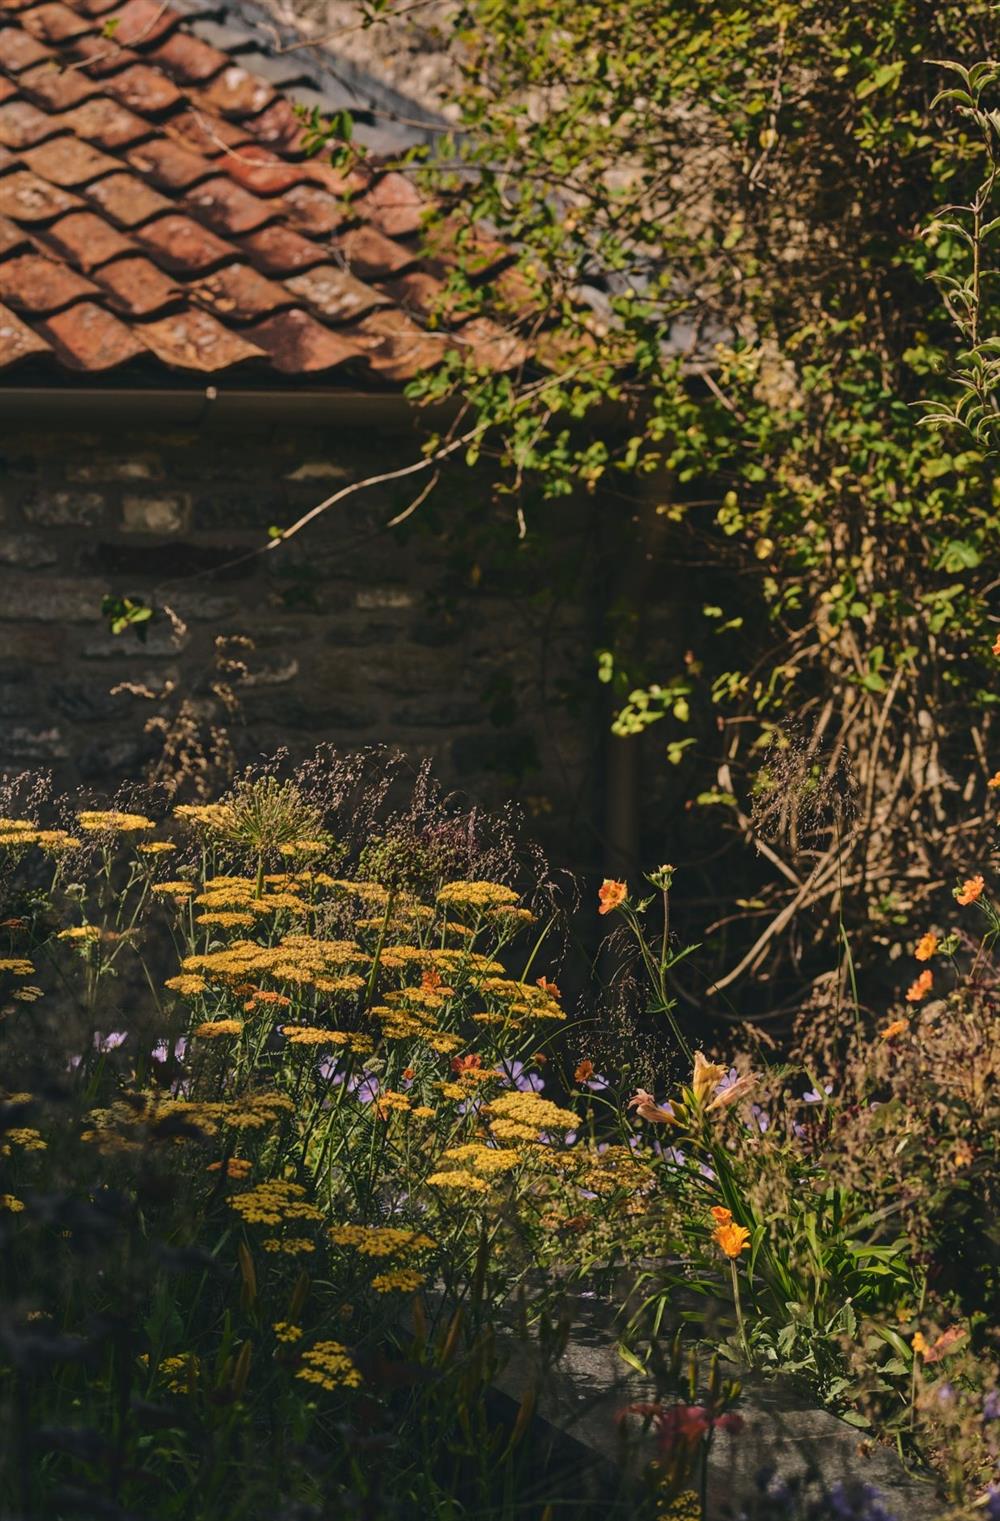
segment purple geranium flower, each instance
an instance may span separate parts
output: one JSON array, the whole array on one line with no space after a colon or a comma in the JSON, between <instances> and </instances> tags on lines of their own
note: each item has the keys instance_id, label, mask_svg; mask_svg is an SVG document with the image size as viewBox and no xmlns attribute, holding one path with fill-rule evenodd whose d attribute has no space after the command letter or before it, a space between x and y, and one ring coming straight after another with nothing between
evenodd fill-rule
<instances>
[{"instance_id":1,"label":"purple geranium flower","mask_svg":"<svg viewBox=\"0 0 1000 1521\"><path fill-rule=\"evenodd\" d=\"M161 1063L167 1062L169 1055L169 1042L165 1039L160 1039L152 1050L151 1055L152 1060ZM184 1059L187 1050L188 1042L186 1037L182 1036L175 1040L173 1050L174 1059L180 1061Z\"/></svg>"},{"instance_id":2,"label":"purple geranium flower","mask_svg":"<svg viewBox=\"0 0 1000 1521\"><path fill-rule=\"evenodd\" d=\"M816 1089L811 1089L802 1095L802 1102L813 1104L826 1102L824 1095L828 1096L833 1093L833 1088L832 1084L824 1084L822 1094Z\"/></svg>"},{"instance_id":3,"label":"purple geranium flower","mask_svg":"<svg viewBox=\"0 0 1000 1521\"><path fill-rule=\"evenodd\" d=\"M94 1047L100 1054L105 1054L118 1048L124 1043L128 1036L128 1031L113 1031L104 1036L95 1031L94 1040Z\"/></svg>"},{"instance_id":4,"label":"purple geranium flower","mask_svg":"<svg viewBox=\"0 0 1000 1521\"><path fill-rule=\"evenodd\" d=\"M544 1080L538 1073L528 1071L524 1063L518 1060L501 1063L501 1067L510 1085L522 1092L540 1092L545 1086Z\"/></svg>"}]
</instances>

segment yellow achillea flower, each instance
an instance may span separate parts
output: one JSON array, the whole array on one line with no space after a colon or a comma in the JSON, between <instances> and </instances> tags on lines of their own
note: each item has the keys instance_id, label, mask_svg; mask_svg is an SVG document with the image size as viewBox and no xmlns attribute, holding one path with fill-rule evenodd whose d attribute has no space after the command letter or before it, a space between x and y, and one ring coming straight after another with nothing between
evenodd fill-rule
<instances>
[{"instance_id":1,"label":"yellow achillea flower","mask_svg":"<svg viewBox=\"0 0 1000 1521\"><path fill-rule=\"evenodd\" d=\"M193 974L181 974L166 980L164 987L185 996L196 996L204 992L209 985L204 978Z\"/></svg>"},{"instance_id":2,"label":"yellow achillea flower","mask_svg":"<svg viewBox=\"0 0 1000 1521\"><path fill-rule=\"evenodd\" d=\"M305 1187L283 1179L269 1179L229 1199L230 1206L249 1223L275 1226L289 1220L319 1221L323 1219L323 1211L308 1201Z\"/></svg>"},{"instance_id":3,"label":"yellow achillea flower","mask_svg":"<svg viewBox=\"0 0 1000 1521\"><path fill-rule=\"evenodd\" d=\"M28 959L15 957L13 958L0 958L0 971L7 971L17 976L25 976L33 974L37 969Z\"/></svg>"},{"instance_id":4,"label":"yellow achillea flower","mask_svg":"<svg viewBox=\"0 0 1000 1521\"><path fill-rule=\"evenodd\" d=\"M922 962L930 960L937 952L939 941L935 932L929 930L918 941L914 951L915 959Z\"/></svg>"},{"instance_id":5,"label":"yellow achillea flower","mask_svg":"<svg viewBox=\"0 0 1000 1521\"><path fill-rule=\"evenodd\" d=\"M122 833L142 831L156 827L152 821L141 815L111 810L107 811L85 811L77 814L79 825L84 831L95 832L110 830Z\"/></svg>"},{"instance_id":6,"label":"yellow achillea flower","mask_svg":"<svg viewBox=\"0 0 1000 1521\"><path fill-rule=\"evenodd\" d=\"M168 881L159 883L153 885L151 891L156 894L171 895L177 897L187 897L193 895L195 890L191 883L184 881Z\"/></svg>"},{"instance_id":7,"label":"yellow achillea flower","mask_svg":"<svg viewBox=\"0 0 1000 1521\"><path fill-rule=\"evenodd\" d=\"M933 973L927 968L917 977L907 990L905 997L908 1002L919 1002L930 992L933 985Z\"/></svg>"},{"instance_id":8,"label":"yellow achillea flower","mask_svg":"<svg viewBox=\"0 0 1000 1521\"><path fill-rule=\"evenodd\" d=\"M226 911L208 912L196 916L196 922L203 925L213 925L225 928L238 926L243 927L252 925L254 921L254 915L248 912Z\"/></svg>"},{"instance_id":9,"label":"yellow achillea flower","mask_svg":"<svg viewBox=\"0 0 1000 1521\"><path fill-rule=\"evenodd\" d=\"M200 828L210 831L222 831L232 823L232 812L228 805L217 803L199 805L179 805L173 809L174 816L196 828Z\"/></svg>"},{"instance_id":10,"label":"yellow achillea flower","mask_svg":"<svg viewBox=\"0 0 1000 1521\"><path fill-rule=\"evenodd\" d=\"M883 1028L880 1034L882 1040L890 1040L903 1033L908 1029L908 1020L900 1018L891 1022Z\"/></svg>"},{"instance_id":11,"label":"yellow achillea flower","mask_svg":"<svg viewBox=\"0 0 1000 1521\"><path fill-rule=\"evenodd\" d=\"M962 906L966 906L975 902L980 898L984 890L985 883L982 874L977 874L964 882L960 888L954 890L954 896L957 903Z\"/></svg>"},{"instance_id":12,"label":"yellow achillea flower","mask_svg":"<svg viewBox=\"0 0 1000 1521\"><path fill-rule=\"evenodd\" d=\"M748 1228L731 1221L724 1224L717 1225L713 1233L713 1238L728 1258L735 1260L748 1247L750 1239L750 1232Z\"/></svg>"},{"instance_id":13,"label":"yellow achillea flower","mask_svg":"<svg viewBox=\"0 0 1000 1521\"><path fill-rule=\"evenodd\" d=\"M417 1105L411 1111L413 1118L426 1119L431 1119L435 1117L437 1112L434 1108L424 1105Z\"/></svg>"},{"instance_id":14,"label":"yellow achillea flower","mask_svg":"<svg viewBox=\"0 0 1000 1521\"><path fill-rule=\"evenodd\" d=\"M296 1374L297 1378L313 1383L327 1390L333 1390L339 1387L358 1387L362 1382L360 1374L342 1345L335 1341L321 1341L302 1354L302 1366Z\"/></svg>"},{"instance_id":15,"label":"yellow achillea flower","mask_svg":"<svg viewBox=\"0 0 1000 1521\"><path fill-rule=\"evenodd\" d=\"M504 1119L495 1119L490 1126L491 1134L497 1139L503 1141L521 1141L538 1142L540 1132L533 1126L524 1124L514 1120Z\"/></svg>"},{"instance_id":16,"label":"yellow achillea flower","mask_svg":"<svg viewBox=\"0 0 1000 1521\"><path fill-rule=\"evenodd\" d=\"M0 1148L0 1155L10 1155L10 1144L16 1145L25 1151L38 1151L47 1149L47 1144L38 1130L31 1127L16 1127L5 1130L0 1138L4 1144Z\"/></svg>"},{"instance_id":17,"label":"yellow achillea flower","mask_svg":"<svg viewBox=\"0 0 1000 1521\"><path fill-rule=\"evenodd\" d=\"M206 1170L210 1172L219 1171L223 1172L225 1176L237 1180L243 1180L249 1175L252 1169L252 1162L247 1159L233 1156L223 1161L218 1160L209 1164Z\"/></svg>"},{"instance_id":18,"label":"yellow achillea flower","mask_svg":"<svg viewBox=\"0 0 1000 1521\"><path fill-rule=\"evenodd\" d=\"M328 1234L333 1244L352 1247L364 1255L375 1257L385 1257L431 1249L436 1244L431 1238L421 1232L404 1227L370 1226L358 1224L343 1224L329 1228Z\"/></svg>"},{"instance_id":19,"label":"yellow achillea flower","mask_svg":"<svg viewBox=\"0 0 1000 1521\"><path fill-rule=\"evenodd\" d=\"M179 1394L189 1394L198 1381L200 1370L198 1359L191 1354L186 1356L174 1356L166 1358L159 1363L157 1373L163 1379L169 1392Z\"/></svg>"},{"instance_id":20,"label":"yellow achillea flower","mask_svg":"<svg viewBox=\"0 0 1000 1521\"><path fill-rule=\"evenodd\" d=\"M426 1282L426 1275L412 1268L396 1268L374 1277L371 1282L371 1287L376 1293L405 1292L413 1292Z\"/></svg>"},{"instance_id":21,"label":"yellow achillea flower","mask_svg":"<svg viewBox=\"0 0 1000 1521\"><path fill-rule=\"evenodd\" d=\"M411 1108L411 1102L406 1095L391 1090L387 1090L379 1095L374 1106L379 1118L386 1121L392 1112L408 1113Z\"/></svg>"},{"instance_id":22,"label":"yellow achillea flower","mask_svg":"<svg viewBox=\"0 0 1000 1521\"><path fill-rule=\"evenodd\" d=\"M485 1181L468 1170L456 1169L456 1170L435 1173L428 1177L427 1182L430 1186L476 1193L485 1193L489 1187Z\"/></svg>"},{"instance_id":23,"label":"yellow achillea flower","mask_svg":"<svg viewBox=\"0 0 1000 1521\"><path fill-rule=\"evenodd\" d=\"M440 1157L441 1162L467 1164L477 1171L488 1176L501 1175L512 1170L521 1160L521 1154L515 1150L507 1150L472 1142L445 1150Z\"/></svg>"},{"instance_id":24,"label":"yellow achillea flower","mask_svg":"<svg viewBox=\"0 0 1000 1521\"><path fill-rule=\"evenodd\" d=\"M494 910L503 906L517 904L518 894L504 885L485 881L460 882L447 883L437 894L437 903L445 908L451 906L487 910Z\"/></svg>"},{"instance_id":25,"label":"yellow achillea flower","mask_svg":"<svg viewBox=\"0 0 1000 1521\"><path fill-rule=\"evenodd\" d=\"M301 1327L285 1321L274 1322L272 1328L278 1340L283 1343L293 1343L301 1339L303 1332Z\"/></svg>"},{"instance_id":26,"label":"yellow achillea flower","mask_svg":"<svg viewBox=\"0 0 1000 1521\"><path fill-rule=\"evenodd\" d=\"M290 1237L285 1239L273 1238L265 1239L262 1244L265 1251L272 1253L282 1252L291 1255L301 1255L315 1252L315 1244L307 1238L301 1237Z\"/></svg>"},{"instance_id":27,"label":"yellow achillea flower","mask_svg":"<svg viewBox=\"0 0 1000 1521\"><path fill-rule=\"evenodd\" d=\"M284 1025L281 1032L291 1045L314 1046L334 1044L346 1044L350 1037L343 1032L307 1026Z\"/></svg>"},{"instance_id":28,"label":"yellow achillea flower","mask_svg":"<svg viewBox=\"0 0 1000 1521\"><path fill-rule=\"evenodd\" d=\"M23 1211L25 1207L23 1201L8 1193L0 1194L0 1208L8 1211L12 1213L18 1213Z\"/></svg>"},{"instance_id":29,"label":"yellow achillea flower","mask_svg":"<svg viewBox=\"0 0 1000 1521\"><path fill-rule=\"evenodd\" d=\"M227 1036L238 1036L245 1026L241 1020L226 1018L219 1020L202 1023L192 1031L192 1036L196 1038L206 1038L210 1039Z\"/></svg>"},{"instance_id":30,"label":"yellow achillea flower","mask_svg":"<svg viewBox=\"0 0 1000 1521\"><path fill-rule=\"evenodd\" d=\"M167 841L155 841L138 844L136 848L138 853L149 855L165 854L176 851L177 847L173 842Z\"/></svg>"},{"instance_id":31,"label":"yellow achillea flower","mask_svg":"<svg viewBox=\"0 0 1000 1521\"><path fill-rule=\"evenodd\" d=\"M101 930L99 926L93 925L81 925L71 927L59 932L56 938L69 941L98 941L101 937Z\"/></svg>"},{"instance_id":32,"label":"yellow achillea flower","mask_svg":"<svg viewBox=\"0 0 1000 1521\"><path fill-rule=\"evenodd\" d=\"M580 1117L573 1112L562 1108L532 1092L510 1092L490 1101L488 1108L491 1116L514 1121L539 1131L544 1130L576 1130L580 1124Z\"/></svg>"}]
</instances>

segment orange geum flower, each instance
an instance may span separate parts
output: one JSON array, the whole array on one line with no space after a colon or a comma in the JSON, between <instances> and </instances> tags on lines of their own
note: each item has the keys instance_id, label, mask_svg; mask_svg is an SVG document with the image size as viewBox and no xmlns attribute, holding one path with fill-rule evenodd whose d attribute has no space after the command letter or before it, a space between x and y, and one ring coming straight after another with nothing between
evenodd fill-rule
<instances>
[{"instance_id":1,"label":"orange geum flower","mask_svg":"<svg viewBox=\"0 0 1000 1521\"><path fill-rule=\"evenodd\" d=\"M1000 788L1000 771L998 771L987 781L987 787L990 789L995 789Z\"/></svg>"},{"instance_id":2,"label":"orange geum flower","mask_svg":"<svg viewBox=\"0 0 1000 1521\"><path fill-rule=\"evenodd\" d=\"M542 992L555 999L559 999L561 995L560 989L556 983L543 976L537 979L537 985L542 991Z\"/></svg>"},{"instance_id":3,"label":"orange geum flower","mask_svg":"<svg viewBox=\"0 0 1000 1521\"><path fill-rule=\"evenodd\" d=\"M962 906L966 906L977 901L983 893L985 884L982 874L977 874L964 882L960 888L955 890L954 894L956 902Z\"/></svg>"},{"instance_id":4,"label":"orange geum flower","mask_svg":"<svg viewBox=\"0 0 1000 1521\"><path fill-rule=\"evenodd\" d=\"M939 941L935 932L929 930L918 941L914 951L915 959L922 962L930 960L937 952Z\"/></svg>"},{"instance_id":5,"label":"orange geum flower","mask_svg":"<svg viewBox=\"0 0 1000 1521\"><path fill-rule=\"evenodd\" d=\"M718 1227L723 1227L732 1223L732 1212L723 1206L712 1206L710 1212Z\"/></svg>"},{"instance_id":6,"label":"orange geum flower","mask_svg":"<svg viewBox=\"0 0 1000 1521\"><path fill-rule=\"evenodd\" d=\"M910 1002L919 1002L929 993L933 985L933 976L931 970L925 969L914 981L906 991L906 1000Z\"/></svg>"},{"instance_id":7,"label":"orange geum flower","mask_svg":"<svg viewBox=\"0 0 1000 1521\"><path fill-rule=\"evenodd\" d=\"M928 1349L928 1344L923 1334L918 1330L913 1336L911 1345L914 1356L919 1356L925 1354Z\"/></svg>"},{"instance_id":8,"label":"orange geum flower","mask_svg":"<svg viewBox=\"0 0 1000 1521\"><path fill-rule=\"evenodd\" d=\"M998 634L992 647L992 653L995 655L1000 655L1000 634Z\"/></svg>"},{"instance_id":9,"label":"orange geum flower","mask_svg":"<svg viewBox=\"0 0 1000 1521\"><path fill-rule=\"evenodd\" d=\"M730 1221L729 1223L718 1225L713 1233L714 1239L728 1258L735 1260L749 1246L750 1238L749 1228Z\"/></svg>"},{"instance_id":10,"label":"orange geum flower","mask_svg":"<svg viewBox=\"0 0 1000 1521\"><path fill-rule=\"evenodd\" d=\"M582 1059L574 1071L574 1081L580 1083L588 1081L594 1074L594 1063L588 1059Z\"/></svg>"},{"instance_id":11,"label":"orange geum flower","mask_svg":"<svg viewBox=\"0 0 1000 1521\"><path fill-rule=\"evenodd\" d=\"M893 1021L883 1028L880 1033L882 1040L890 1040L903 1033L908 1029L908 1023L906 1019L899 1018Z\"/></svg>"},{"instance_id":12,"label":"orange geum flower","mask_svg":"<svg viewBox=\"0 0 1000 1521\"><path fill-rule=\"evenodd\" d=\"M599 890L599 914L605 915L611 912L627 899L628 891L626 883L612 879L604 879Z\"/></svg>"}]
</instances>

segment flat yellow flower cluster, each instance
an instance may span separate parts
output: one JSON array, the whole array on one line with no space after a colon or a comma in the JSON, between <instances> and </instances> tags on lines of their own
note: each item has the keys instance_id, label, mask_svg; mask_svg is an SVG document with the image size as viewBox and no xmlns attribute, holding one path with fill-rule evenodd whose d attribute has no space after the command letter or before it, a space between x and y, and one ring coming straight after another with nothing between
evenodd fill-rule
<instances>
[{"instance_id":1,"label":"flat yellow flower cluster","mask_svg":"<svg viewBox=\"0 0 1000 1521\"><path fill-rule=\"evenodd\" d=\"M262 1243L263 1249L271 1254L281 1252L291 1256L313 1253L316 1245L309 1238L301 1237L289 1237L284 1239L274 1238L267 1238Z\"/></svg>"},{"instance_id":2,"label":"flat yellow flower cluster","mask_svg":"<svg viewBox=\"0 0 1000 1521\"><path fill-rule=\"evenodd\" d=\"M427 1275L411 1268L399 1267L375 1276L371 1281L371 1287L375 1292L383 1294L393 1292L413 1292L423 1285L426 1280Z\"/></svg>"},{"instance_id":3,"label":"flat yellow flower cluster","mask_svg":"<svg viewBox=\"0 0 1000 1521\"><path fill-rule=\"evenodd\" d=\"M344 1224L330 1227L328 1234L333 1244L351 1247L363 1254L372 1257L386 1257L432 1249L435 1243L430 1237L418 1231L402 1227L372 1226L357 1224Z\"/></svg>"},{"instance_id":4,"label":"flat yellow flower cluster","mask_svg":"<svg viewBox=\"0 0 1000 1521\"><path fill-rule=\"evenodd\" d=\"M444 907L469 908L482 911L501 908L518 903L518 893L504 885L485 881L460 881L447 884L437 893L437 903Z\"/></svg>"},{"instance_id":5,"label":"flat yellow flower cluster","mask_svg":"<svg viewBox=\"0 0 1000 1521\"><path fill-rule=\"evenodd\" d=\"M30 1127L16 1127L7 1129L2 1132L0 1148L0 1155L7 1156L11 1154L11 1145L16 1146L27 1152L39 1151L47 1149L47 1144L38 1130Z\"/></svg>"},{"instance_id":6,"label":"flat yellow flower cluster","mask_svg":"<svg viewBox=\"0 0 1000 1521\"><path fill-rule=\"evenodd\" d=\"M64 830L39 828L34 822L0 818L0 845L14 849L37 845L42 848L51 850L80 848L82 842Z\"/></svg>"},{"instance_id":7,"label":"flat yellow flower cluster","mask_svg":"<svg viewBox=\"0 0 1000 1521\"><path fill-rule=\"evenodd\" d=\"M426 1182L429 1186L469 1193L485 1193L488 1189L488 1183L467 1169L455 1169L435 1173L429 1176Z\"/></svg>"},{"instance_id":8,"label":"flat yellow flower cluster","mask_svg":"<svg viewBox=\"0 0 1000 1521\"><path fill-rule=\"evenodd\" d=\"M153 855L164 854L174 852L177 848L175 843L168 841L152 841L138 844L136 848L138 853L146 855Z\"/></svg>"},{"instance_id":9,"label":"flat yellow flower cluster","mask_svg":"<svg viewBox=\"0 0 1000 1521\"><path fill-rule=\"evenodd\" d=\"M232 1196L229 1201L231 1208L239 1214L246 1223L276 1226L292 1220L318 1221L323 1218L322 1210L307 1202L306 1189L301 1185L281 1179L269 1179L242 1193Z\"/></svg>"},{"instance_id":10,"label":"flat yellow flower cluster","mask_svg":"<svg viewBox=\"0 0 1000 1521\"><path fill-rule=\"evenodd\" d=\"M99 832L110 831L118 833L138 832L153 829L156 825L143 815L110 810L108 811L84 811L77 815L80 828L89 832Z\"/></svg>"},{"instance_id":11,"label":"flat yellow flower cluster","mask_svg":"<svg viewBox=\"0 0 1000 1521\"><path fill-rule=\"evenodd\" d=\"M339 1387L358 1387L362 1382L360 1374L342 1345L335 1341L321 1341L302 1354L302 1365L295 1377L315 1384L327 1390L333 1390Z\"/></svg>"},{"instance_id":12,"label":"flat yellow flower cluster","mask_svg":"<svg viewBox=\"0 0 1000 1521\"><path fill-rule=\"evenodd\" d=\"M202 1101L181 1099L158 1092L136 1092L106 1108L94 1109L89 1116L92 1127L82 1132L81 1139L95 1144L104 1152L139 1151L146 1142L182 1143L187 1140L213 1136L222 1128L257 1130L276 1122L281 1115L294 1109L293 1101L284 1094L268 1091L243 1096L234 1101Z\"/></svg>"},{"instance_id":13,"label":"flat yellow flower cluster","mask_svg":"<svg viewBox=\"0 0 1000 1521\"><path fill-rule=\"evenodd\" d=\"M0 971L7 971L16 976L25 976L33 974L36 970L32 962L24 958L15 957L11 958L0 958Z\"/></svg>"},{"instance_id":14,"label":"flat yellow flower cluster","mask_svg":"<svg viewBox=\"0 0 1000 1521\"><path fill-rule=\"evenodd\" d=\"M181 880L171 880L165 882L157 883L152 886L151 891L155 894L180 898L187 898L193 896L195 890L191 883Z\"/></svg>"},{"instance_id":15,"label":"flat yellow flower cluster","mask_svg":"<svg viewBox=\"0 0 1000 1521\"><path fill-rule=\"evenodd\" d=\"M98 941L101 937L101 930L99 926L87 924L85 925L73 926L59 932L56 938L60 940L73 941Z\"/></svg>"},{"instance_id":16,"label":"flat yellow flower cluster","mask_svg":"<svg viewBox=\"0 0 1000 1521\"><path fill-rule=\"evenodd\" d=\"M519 1018L565 1020L566 1016L552 995L546 989L518 982L502 977L488 977L481 983L481 990L493 998L506 1004L511 1014Z\"/></svg>"},{"instance_id":17,"label":"flat yellow flower cluster","mask_svg":"<svg viewBox=\"0 0 1000 1521\"><path fill-rule=\"evenodd\" d=\"M159 1378L163 1380L169 1392L177 1394L188 1394L197 1383L200 1375L199 1360L192 1354L186 1356L171 1356L161 1361L158 1365L157 1371Z\"/></svg>"},{"instance_id":18,"label":"flat yellow flower cluster","mask_svg":"<svg viewBox=\"0 0 1000 1521\"><path fill-rule=\"evenodd\" d=\"M192 1030L192 1038L211 1039L225 1037L233 1037L241 1034L244 1027L244 1022L240 1020L231 1018L224 1018L219 1020L203 1022Z\"/></svg>"},{"instance_id":19,"label":"flat yellow flower cluster","mask_svg":"<svg viewBox=\"0 0 1000 1521\"><path fill-rule=\"evenodd\" d=\"M0 1194L0 1208L12 1213L18 1213L23 1211L25 1207L23 1201L8 1193Z\"/></svg>"},{"instance_id":20,"label":"flat yellow flower cluster","mask_svg":"<svg viewBox=\"0 0 1000 1521\"><path fill-rule=\"evenodd\" d=\"M566 1131L576 1129L580 1123L579 1116L541 1097L535 1093L517 1091L502 1095L489 1103L489 1113L497 1119L510 1120L526 1127L531 1127L535 1132L546 1130Z\"/></svg>"},{"instance_id":21,"label":"flat yellow flower cluster","mask_svg":"<svg viewBox=\"0 0 1000 1521\"><path fill-rule=\"evenodd\" d=\"M488 1146L482 1143L472 1142L447 1149L442 1153L440 1161L470 1167L477 1173L483 1174L489 1177L502 1175L514 1169L522 1159L519 1151Z\"/></svg>"},{"instance_id":22,"label":"flat yellow flower cluster","mask_svg":"<svg viewBox=\"0 0 1000 1521\"><path fill-rule=\"evenodd\" d=\"M197 996L205 991L208 986L206 979L200 976L192 974L180 974L180 975L167 979L164 986L169 989L187 997Z\"/></svg>"},{"instance_id":23,"label":"flat yellow flower cluster","mask_svg":"<svg viewBox=\"0 0 1000 1521\"><path fill-rule=\"evenodd\" d=\"M182 971L200 974L212 981L239 982L255 981L265 977L278 981L311 986L322 992L355 991L364 985L362 978L352 975L334 977L329 974L347 965L364 963L369 959L353 941L317 939L306 935L284 935L276 946L263 946L252 940L236 940L224 950L188 956L181 963Z\"/></svg>"},{"instance_id":24,"label":"flat yellow flower cluster","mask_svg":"<svg viewBox=\"0 0 1000 1521\"><path fill-rule=\"evenodd\" d=\"M231 826L233 819L232 809L227 805L220 803L200 804L202 805L186 804L179 805L173 809L173 816L194 828L211 833L221 833Z\"/></svg>"},{"instance_id":25,"label":"flat yellow flower cluster","mask_svg":"<svg viewBox=\"0 0 1000 1521\"><path fill-rule=\"evenodd\" d=\"M277 1339L283 1343L294 1343L301 1339L303 1333L301 1327L285 1321L276 1321L272 1328Z\"/></svg>"}]
</instances>

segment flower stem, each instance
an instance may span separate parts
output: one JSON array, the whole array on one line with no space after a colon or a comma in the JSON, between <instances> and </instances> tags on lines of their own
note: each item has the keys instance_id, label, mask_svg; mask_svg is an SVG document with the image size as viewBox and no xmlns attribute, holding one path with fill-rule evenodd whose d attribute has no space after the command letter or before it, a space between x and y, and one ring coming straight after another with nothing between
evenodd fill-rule
<instances>
[{"instance_id":1,"label":"flower stem","mask_svg":"<svg viewBox=\"0 0 1000 1521\"><path fill-rule=\"evenodd\" d=\"M748 1366L752 1365L752 1360L746 1334L742 1310L736 1259L730 1257L730 1264L735 1311L736 1315L739 1338L742 1351Z\"/></svg>"}]
</instances>

